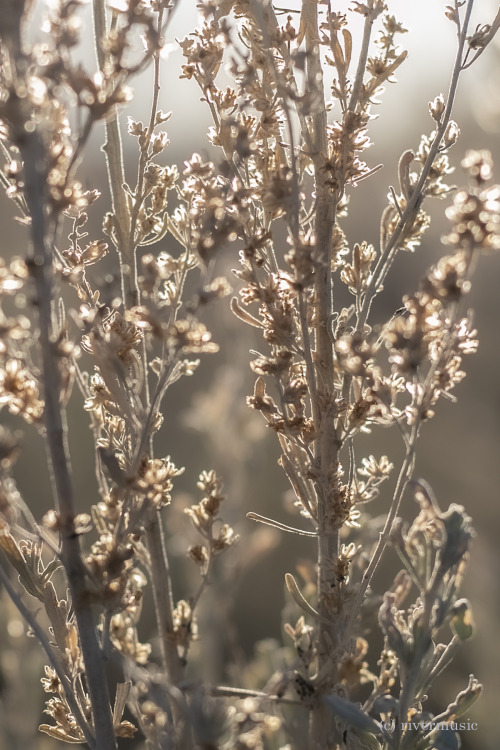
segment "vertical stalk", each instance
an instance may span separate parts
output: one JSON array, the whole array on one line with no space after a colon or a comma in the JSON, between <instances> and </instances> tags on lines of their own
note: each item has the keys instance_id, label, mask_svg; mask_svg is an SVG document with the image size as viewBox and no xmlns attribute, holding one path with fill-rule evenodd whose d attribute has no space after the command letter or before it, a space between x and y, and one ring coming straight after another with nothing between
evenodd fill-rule
<instances>
[{"instance_id":1,"label":"vertical stalk","mask_svg":"<svg viewBox=\"0 0 500 750\"><path fill-rule=\"evenodd\" d=\"M32 221L31 227L32 249L28 264L35 283L45 402L44 416L51 475L61 528L62 560L70 588L83 658L95 732L95 750L112 750L116 744L103 658L87 593L85 571L79 540L74 524L75 509L74 494L64 408L61 403L61 378L52 322L53 274L51 250L47 241L48 233L46 173L46 153L42 135L37 131L26 133L19 143L25 171L25 195Z\"/></svg>"},{"instance_id":2,"label":"vertical stalk","mask_svg":"<svg viewBox=\"0 0 500 750\"><path fill-rule=\"evenodd\" d=\"M317 0L303 0L303 12L307 58L307 76L310 89L317 91L320 100L312 119L313 160L315 169L315 187L317 202L314 225L316 240L316 252L320 265L316 273L315 292L319 315L319 326L316 330L316 378L318 403L315 410L319 417L315 426L317 436L314 447L315 458L321 477L318 488L318 548L317 552L318 570L318 611L320 615L316 642L318 675L322 673L322 666L329 660L339 640L338 624L332 613L330 596L335 586L333 561L338 557L338 531L332 524L332 499L335 488L338 460L338 444L334 422L334 366L332 342L329 334L328 325L332 310L332 287L331 268L332 236L335 219L335 199L326 180L327 174L323 167L327 154L327 119L319 45ZM321 701L321 694L329 692L337 680L336 664L332 664L327 676L318 686L318 701L311 713L309 750L325 750L332 745L334 728L331 714Z\"/></svg>"},{"instance_id":3,"label":"vertical stalk","mask_svg":"<svg viewBox=\"0 0 500 750\"><path fill-rule=\"evenodd\" d=\"M160 640L162 661L169 683L176 686L182 678L185 660L179 655L174 628L173 614L174 604L168 557L165 545L165 538L160 513L156 512L153 521L147 525L145 531L147 548L150 554L151 580L158 633ZM179 750L192 750L193 746L190 723L186 719L185 712L181 704L174 699L171 703L173 723L176 735L176 742L175 747Z\"/></svg>"},{"instance_id":4,"label":"vertical stalk","mask_svg":"<svg viewBox=\"0 0 500 750\"><path fill-rule=\"evenodd\" d=\"M361 91L367 62L373 24L376 17L376 13L374 13L374 0L368 0L364 26L362 43L356 72L348 107L348 112L355 112Z\"/></svg>"},{"instance_id":5,"label":"vertical stalk","mask_svg":"<svg viewBox=\"0 0 500 750\"><path fill-rule=\"evenodd\" d=\"M40 127L30 131L26 126L29 115L25 100L12 91L10 95L8 114L24 166L25 200L31 219L31 237L32 245L27 258L27 264L35 285L44 396L44 418L48 459L55 502L59 518L61 542L61 559L67 578L72 600L85 672L94 736L90 737L87 723L82 728L92 750L112 750L117 747L113 725L104 661L88 596L85 566L82 557L79 537L74 527L75 505L70 456L68 447L65 409L62 400L61 376L58 350L54 335L53 320L54 275L51 245L49 241L51 227L47 185L48 168L47 149L43 132ZM11 67L15 77L22 81L30 63L22 48L21 27L25 3L11 4L7 14L2 14L1 36L9 51Z\"/></svg>"},{"instance_id":6,"label":"vertical stalk","mask_svg":"<svg viewBox=\"0 0 500 750\"><path fill-rule=\"evenodd\" d=\"M135 207L130 211L123 185L125 181L122 145L117 115L106 121L106 142L103 148L105 152L113 209L117 221L116 232L123 290L123 301L125 309L129 309L140 302L137 286L137 266L135 233L142 194L148 149L153 133L159 93L159 51L154 55L154 92L146 143L143 147L139 164ZM173 612L174 608L168 558L164 542L164 535L160 517L158 513L146 530L146 540L151 559L151 578L158 631L160 637L163 663L170 681L174 684L180 680L182 673L182 665L174 638ZM105 64L105 57L100 43L106 32L105 0L93 0L95 46L98 63L101 71ZM141 437L138 442L136 462L142 459L153 409L149 408L149 415ZM147 385L147 362L144 348L143 359L146 387L146 407L149 406L149 391ZM161 29L163 14L161 9L158 18L158 29Z\"/></svg>"},{"instance_id":7,"label":"vertical stalk","mask_svg":"<svg viewBox=\"0 0 500 750\"><path fill-rule=\"evenodd\" d=\"M318 608L319 616L317 641L318 673L334 651L339 639L338 624L334 619L329 598L335 586L333 561L338 557L338 530L332 527L332 499L335 488L338 463L338 444L334 421L334 398L333 389L334 379L332 343L328 329L331 307L331 245L334 220L331 197L326 194L319 198L315 223L317 248L325 262L317 274L316 288L320 325L316 332L317 376L317 392L320 420L316 428L319 436L315 442L315 459L320 469L321 485L318 489L318 547L317 551L318 573ZM313 710L311 719L310 750L327 750L333 721L329 709L319 703ZM328 672L328 683L320 686L320 691L327 692L335 685L337 673L336 665L332 664Z\"/></svg>"},{"instance_id":8,"label":"vertical stalk","mask_svg":"<svg viewBox=\"0 0 500 750\"><path fill-rule=\"evenodd\" d=\"M174 632L173 613L174 608L169 565L164 543L164 536L160 517L157 512L155 519L146 529L146 541L151 560L151 580L163 661L169 680L173 684L177 684L181 678L183 669L182 661L179 656Z\"/></svg>"},{"instance_id":9,"label":"vertical stalk","mask_svg":"<svg viewBox=\"0 0 500 750\"><path fill-rule=\"evenodd\" d=\"M121 136L116 109L114 113L105 123L106 142L103 147L106 161L113 213L116 220L115 224L116 244L120 262L123 302L126 309L138 305L138 297L136 269L135 247L130 248L128 240L130 229L130 213L126 194L124 188L125 176ZM94 41L99 69L103 71L106 61L102 43L106 33L106 16L104 0L93 0Z\"/></svg>"}]
</instances>

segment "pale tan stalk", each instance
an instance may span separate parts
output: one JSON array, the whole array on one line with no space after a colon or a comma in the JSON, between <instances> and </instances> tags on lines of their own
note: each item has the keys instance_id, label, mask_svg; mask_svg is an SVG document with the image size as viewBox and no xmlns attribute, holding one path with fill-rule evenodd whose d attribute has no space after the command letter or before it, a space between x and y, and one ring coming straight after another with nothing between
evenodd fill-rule
<instances>
[{"instance_id":1,"label":"pale tan stalk","mask_svg":"<svg viewBox=\"0 0 500 750\"><path fill-rule=\"evenodd\" d=\"M318 403L313 411L317 414L315 426L317 436L314 449L315 457L323 481L318 483L318 548L317 552L318 572L318 630L316 643L319 674L326 663L331 662L326 683L318 686L319 692L330 691L337 680L337 665L330 659L339 641L339 622L335 620L330 608L328 596L335 586L333 561L338 557L338 530L331 526L331 498L332 486L338 467L338 444L332 407L334 400L334 364L332 343L327 325L332 312L332 289L331 268L332 236L335 219L335 196L331 195L323 164L327 154L327 120L322 70L318 44L319 37L317 0L303 0L303 17L307 56L307 75L309 88L318 92L320 102L312 118L312 139L314 146L312 157L315 168L315 188L317 204L314 226L316 241L316 251L320 264L316 274L315 287L320 325L316 332L316 388ZM318 700L311 713L309 744L311 750L329 748L333 727L332 715L322 703L318 695Z\"/></svg>"},{"instance_id":2,"label":"pale tan stalk","mask_svg":"<svg viewBox=\"0 0 500 750\"><path fill-rule=\"evenodd\" d=\"M116 219L114 230L116 234L117 249L120 262L123 300L126 309L138 304L137 276L136 272L135 247L131 253L128 241L131 221L127 197L124 187L125 177L122 142L116 109L110 118L106 120L105 125L106 141L103 147L105 155L113 212ZM106 61L102 43L107 34L105 4L104 0L93 0L94 38L99 69L103 70Z\"/></svg>"},{"instance_id":3,"label":"pale tan stalk","mask_svg":"<svg viewBox=\"0 0 500 750\"><path fill-rule=\"evenodd\" d=\"M160 56L159 51L156 51L153 58L154 72L153 97L150 114L150 118L146 134L146 138L144 143L141 147L141 153L138 166L137 185L135 192L135 201L130 214L130 221L127 242L127 249L126 254L128 258L133 259L134 267L136 264L136 232L138 216L144 197L144 190L145 172L148 160L148 153L155 126L155 122L158 106L158 101L160 90ZM163 14L163 9L160 9L158 16L158 33L160 33L162 24Z\"/></svg>"},{"instance_id":4,"label":"pale tan stalk","mask_svg":"<svg viewBox=\"0 0 500 750\"><path fill-rule=\"evenodd\" d=\"M152 585L157 621L158 632L160 639L163 663L166 669L169 680L172 684L177 684L181 678L183 669L181 660L179 656L175 638L173 618L173 612L174 606L168 558L165 547L164 534L160 516L157 512L155 521L146 527L146 538L147 546L150 556L150 565Z\"/></svg>"},{"instance_id":5,"label":"pale tan stalk","mask_svg":"<svg viewBox=\"0 0 500 750\"><path fill-rule=\"evenodd\" d=\"M353 83L351 96L349 100L348 111L353 112L356 110L362 86L365 73L373 25L376 15L373 10L374 4L374 0L368 0L367 5L367 9L364 26L362 43L355 78Z\"/></svg>"}]
</instances>

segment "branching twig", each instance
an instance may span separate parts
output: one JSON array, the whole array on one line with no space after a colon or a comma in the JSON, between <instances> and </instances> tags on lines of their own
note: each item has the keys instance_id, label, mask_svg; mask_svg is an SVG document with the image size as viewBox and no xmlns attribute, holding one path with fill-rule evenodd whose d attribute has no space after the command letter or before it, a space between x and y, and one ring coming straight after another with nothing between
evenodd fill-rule
<instances>
[{"instance_id":1,"label":"branching twig","mask_svg":"<svg viewBox=\"0 0 500 750\"><path fill-rule=\"evenodd\" d=\"M81 730L90 749L94 750L97 746L92 730L83 714L77 701L75 698L72 683L65 671L59 655L52 647L47 637L45 632L38 622L35 616L23 602L21 597L12 585L10 580L4 570L2 565L0 565L0 579L8 594L13 603L40 643L57 675L64 689L67 702Z\"/></svg>"},{"instance_id":2,"label":"branching twig","mask_svg":"<svg viewBox=\"0 0 500 750\"><path fill-rule=\"evenodd\" d=\"M373 299L380 290L392 264L392 260L405 231L410 229L417 215L425 195L425 184L435 159L439 151L442 141L450 120L460 75L463 69L463 56L469 22L473 6L475 0L468 0L467 6L460 34L455 62L449 88L446 106L424 165L423 166L417 183L414 187L405 209L392 235L382 251L369 285L366 291L362 308L357 321L357 330L362 331L368 317Z\"/></svg>"}]
</instances>

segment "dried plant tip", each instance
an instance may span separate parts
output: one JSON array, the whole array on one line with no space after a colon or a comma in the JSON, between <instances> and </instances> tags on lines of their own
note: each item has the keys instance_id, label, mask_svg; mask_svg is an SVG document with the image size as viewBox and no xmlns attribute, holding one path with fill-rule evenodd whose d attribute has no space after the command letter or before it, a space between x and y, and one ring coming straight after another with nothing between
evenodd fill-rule
<instances>
[{"instance_id":1,"label":"dried plant tip","mask_svg":"<svg viewBox=\"0 0 500 750\"><path fill-rule=\"evenodd\" d=\"M245 310L240 306L237 298L233 297L231 300L231 309L234 314L241 320L246 323L252 326L260 329L264 328L264 324Z\"/></svg>"},{"instance_id":2,"label":"dried plant tip","mask_svg":"<svg viewBox=\"0 0 500 750\"><path fill-rule=\"evenodd\" d=\"M116 689L115 702L113 712L113 726L117 737L132 738L138 729L129 721L122 721L123 714L132 684L129 680L128 682L118 683Z\"/></svg>"},{"instance_id":3,"label":"dried plant tip","mask_svg":"<svg viewBox=\"0 0 500 750\"><path fill-rule=\"evenodd\" d=\"M438 124L441 122L441 119L445 109L444 95L440 94L433 99L429 104L429 111L434 121Z\"/></svg>"},{"instance_id":4,"label":"dried plant tip","mask_svg":"<svg viewBox=\"0 0 500 750\"><path fill-rule=\"evenodd\" d=\"M307 601L302 594L293 575L289 573L285 573L285 582L288 590L294 600L299 607L308 614L315 618L315 620L321 619L319 614Z\"/></svg>"},{"instance_id":5,"label":"dried plant tip","mask_svg":"<svg viewBox=\"0 0 500 750\"><path fill-rule=\"evenodd\" d=\"M203 568L207 564L209 557L208 551L206 547L202 545L195 545L188 548L188 555L199 567Z\"/></svg>"},{"instance_id":6,"label":"dried plant tip","mask_svg":"<svg viewBox=\"0 0 500 750\"><path fill-rule=\"evenodd\" d=\"M454 703L447 709L452 713L453 717L457 717L468 711L470 707L474 704L481 694L483 689L482 686L472 674L469 677L468 687L459 693Z\"/></svg>"},{"instance_id":7,"label":"dried plant tip","mask_svg":"<svg viewBox=\"0 0 500 750\"><path fill-rule=\"evenodd\" d=\"M473 636L475 628L470 604L467 599L460 599L455 602L451 610L451 615L450 626L454 634L462 641L468 640L469 638Z\"/></svg>"},{"instance_id":8,"label":"dried plant tip","mask_svg":"<svg viewBox=\"0 0 500 750\"><path fill-rule=\"evenodd\" d=\"M462 506L452 504L447 511L439 517L443 523L446 534L446 540L440 552L440 567L443 573L447 571L459 562L466 555L473 537L473 530L470 517L465 512Z\"/></svg>"},{"instance_id":9,"label":"dried plant tip","mask_svg":"<svg viewBox=\"0 0 500 750\"><path fill-rule=\"evenodd\" d=\"M456 122L451 119L446 128L443 138L442 145L442 149L445 150L453 146L456 142L460 134L460 130Z\"/></svg>"},{"instance_id":10,"label":"dried plant tip","mask_svg":"<svg viewBox=\"0 0 500 750\"><path fill-rule=\"evenodd\" d=\"M411 164L415 158L415 154L409 149L408 151L404 152L400 158L398 166L400 190L407 201L410 197L411 191L410 174L409 169Z\"/></svg>"}]
</instances>

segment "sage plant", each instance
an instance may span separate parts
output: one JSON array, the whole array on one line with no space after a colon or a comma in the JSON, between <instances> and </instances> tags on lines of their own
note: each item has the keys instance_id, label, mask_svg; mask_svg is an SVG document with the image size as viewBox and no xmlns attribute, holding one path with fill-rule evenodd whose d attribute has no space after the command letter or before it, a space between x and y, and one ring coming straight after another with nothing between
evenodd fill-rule
<instances>
[{"instance_id":1,"label":"sage plant","mask_svg":"<svg viewBox=\"0 0 500 750\"><path fill-rule=\"evenodd\" d=\"M370 125L380 95L407 57L399 42L406 30L383 0L352 2L346 14L333 9L329 0L303 0L299 9L283 9L270 0L207 0L199 5L200 26L179 42L184 58L181 74L192 97L197 85L211 116L212 162L195 152L182 169L161 163L168 141L161 89L162 55L177 2L168 0L92 1L96 62L88 70L76 60L81 7L79 0L59 0L49 9L44 43L30 44L31 2L7 1L0 20L2 182L31 238L24 254L1 261L0 404L43 436L50 464L54 507L40 520L15 483L16 435L4 428L1 434L0 579L46 655L47 722L39 729L56 740L106 750L135 735L149 748L432 750L459 747L460 720L482 691L475 677L438 716L430 712L428 698L433 682L473 632L471 607L459 594L473 534L471 520L460 504L441 507L426 479L413 476L421 429L464 376L462 358L476 350L476 332L464 303L479 255L499 249L500 188L493 184L491 154L469 150L462 159L465 187L449 185L449 153L460 133L451 115L460 77L484 51L500 24L500 17L471 29L472 0L454 0L444 11L456 32L457 48L447 96L438 92L429 106L430 132L398 158L398 185L389 186L377 247L344 231L351 193L381 168L369 163ZM208 597L216 560L239 540L225 520L222 480L212 469L202 472L197 485L203 497L185 511L200 541L185 551L199 570L199 586L176 602L170 567L169 506L175 505L175 444L167 457L155 453L166 391L198 368L201 356L218 350L203 320L206 305L222 306L231 289L227 278L216 275L217 260L224 247L234 248L238 294L230 300L232 313L263 336L250 364L257 380L247 404L260 413L280 444L280 465L290 483L302 521L296 528L248 509L249 519L310 538L314 575L283 573L295 617L285 624L285 658L260 691L245 684L209 685L197 675L190 645L199 634L195 617L202 596ZM416 251L430 222L427 203L444 199L450 228L443 240L446 250L387 320L381 319L374 303L407 253ZM92 430L98 493L81 512L76 508L66 404L76 390ZM79 177L90 134L103 121L110 207L103 217L101 234L88 240L89 218L107 198L94 189L84 190ZM121 128L135 74L151 69L152 104L145 123L128 117L128 133L138 154L135 184L126 181ZM378 656L367 637L373 578L388 544L397 551L403 566L378 604L378 622L384 645ZM159 645L158 655L137 634L146 586L152 587ZM380 428L395 429L405 450L402 462L376 452ZM399 517L406 491L415 497L418 511L410 524ZM379 528L366 506L381 494L386 514ZM353 39L352 21L360 15L364 26L360 40ZM360 436L373 435L373 453L360 449ZM112 257L112 274L99 272Z\"/></svg>"}]
</instances>

